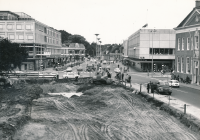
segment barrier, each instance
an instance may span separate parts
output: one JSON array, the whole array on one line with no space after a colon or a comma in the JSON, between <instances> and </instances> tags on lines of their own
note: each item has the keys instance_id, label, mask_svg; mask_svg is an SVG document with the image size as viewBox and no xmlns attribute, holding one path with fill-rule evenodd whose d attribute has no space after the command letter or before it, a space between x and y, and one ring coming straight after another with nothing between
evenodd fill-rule
<instances>
[{"instance_id":1,"label":"barrier","mask_svg":"<svg viewBox=\"0 0 200 140\"><path fill-rule=\"evenodd\" d=\"M0 73L0 76L5 76L9 78L57 78L57 74L46 74L32 73Z\"/></svg>"}]
</instances>

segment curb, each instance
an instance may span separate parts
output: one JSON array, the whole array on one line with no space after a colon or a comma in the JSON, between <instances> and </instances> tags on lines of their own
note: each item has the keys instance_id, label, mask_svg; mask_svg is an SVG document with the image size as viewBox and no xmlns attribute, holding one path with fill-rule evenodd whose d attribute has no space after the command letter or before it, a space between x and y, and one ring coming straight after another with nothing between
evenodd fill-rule
<instances>
[{"instance_id":1,"label":"curb","mask_svg":"<svg viewBox=\"0 0 200 140\"><path fill-rule=\"evenodd\" d=\"M185 114L181 111L177 109L172 106L170 106L162 101L159 100L154 98L146 93L145 92L141 92L136 89L132 87L127 86L126 88L125 85L122 84L121 86L131 91L136 91L135 94L137 94L145 98L147 102L150 102L157 107L159 107L159 109L164 111L173 116L179 120L180 120L180 122L189 128L193 131L199 133L200 135L200 119L199 119L192 115Z\"/></svg>"}]
</instances>

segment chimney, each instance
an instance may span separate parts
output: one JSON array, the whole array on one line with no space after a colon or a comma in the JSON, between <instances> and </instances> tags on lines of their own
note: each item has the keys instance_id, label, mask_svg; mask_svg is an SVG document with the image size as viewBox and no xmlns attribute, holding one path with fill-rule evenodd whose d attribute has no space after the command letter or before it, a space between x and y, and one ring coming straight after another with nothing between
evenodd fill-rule
<instances>
[{"instance_id":1,"label":"chimney","mask_svg":"<svg viewBox=\"0 0 200 140\"><path fill-rule=\"evenodd\" d=\"M200 7L200 1L198 0L196 0L196 7Z\"/></svg>"}]
</instances>

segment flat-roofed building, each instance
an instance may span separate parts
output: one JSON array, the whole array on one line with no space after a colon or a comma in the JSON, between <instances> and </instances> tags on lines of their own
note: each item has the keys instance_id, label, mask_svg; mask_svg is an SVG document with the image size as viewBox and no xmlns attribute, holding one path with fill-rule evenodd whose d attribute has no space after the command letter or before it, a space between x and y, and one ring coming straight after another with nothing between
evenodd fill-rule
<instances>
[{"instance_id":1,"label":"flat-roofed building","mask_svg":"<svg viewBox=\"0 0 200 140\"><path fill-rule=\"evenodd\" d=\"M40 67L40 65L45 65L43 66L47 67L48 61L52 59L54 61L56 60L54 59L63 58L61 57L63 56L59 55L62 47L61 40L61 33L55 29L38 21L34 19L30 16L22 12L16 12L4 11L0 11L0 36L4 38L7 38L13 42L20 44L21 47L25 47L28 48L29 57L28 57L27 61L22 63L21 69L24 70L38 70Z\"/></svg>"},{"instance_id":2,"label":"flat-roofed building","mask_svg":"<svg viewBox=\"0 0 200 140\"><path fill-rule=\"evenodd\" d=\"M129 37L128 36L127 47L127 52L128 58L124 59L128 61L129 65L133 66L136 69L142 71L152 71L152 63L154 71L160 71L164 68L169 71L174 68L175 64L174 65L175 55L175 31L172 29L140 29L134 33ZM152 62L153 59L153 64Z\"/></svg>"}]
</instances>

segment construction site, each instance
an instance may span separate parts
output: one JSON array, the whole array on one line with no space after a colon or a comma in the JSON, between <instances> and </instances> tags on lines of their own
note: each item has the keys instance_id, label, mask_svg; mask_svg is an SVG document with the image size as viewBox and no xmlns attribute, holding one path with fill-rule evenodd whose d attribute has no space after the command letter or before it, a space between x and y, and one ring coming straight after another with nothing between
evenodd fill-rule
<instances>
[{"instance_id":1,"label":"construction site","mask_svg":"<svg viewBox=\"0 0 200 140\"><path fill-rule=\"evenodd\" d=\"M68 140L140 140L144 139L155 140L200 140L200 133L193 131L187 126L180 122L180 120L172 115L160 109L159 104L149 102L142 96L139 93L135 94L129 89L115 84L108 85L102 84L96 85L88 83L83 84L65 83L54 81L46 81L45 80L38 82L21 82L8 89L1 89L0 94L0 139L5 140L9 139L20 140Z\"/></svg>"}]
</instances>

